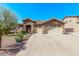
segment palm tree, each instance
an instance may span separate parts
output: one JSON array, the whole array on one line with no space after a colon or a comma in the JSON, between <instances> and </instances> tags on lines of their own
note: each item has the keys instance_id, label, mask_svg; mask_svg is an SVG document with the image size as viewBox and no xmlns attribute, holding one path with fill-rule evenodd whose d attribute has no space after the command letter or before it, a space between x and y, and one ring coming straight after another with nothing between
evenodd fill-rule
<instances>
[{"instance_id":1,"label":"palm tree","mask_svg":"<svg viewBox=\"0 0 79 59\"><path fill-rule=\"evenodd\" d=\"M15 14L13 13L8 9L4 7L2 8L1 8L0 12L1 10L0 17L0 47L1 49L2 37L3 34L8 34L8 33L10 30L15 28L17 24L17 18Z\"/></svg>"}]
</instances>

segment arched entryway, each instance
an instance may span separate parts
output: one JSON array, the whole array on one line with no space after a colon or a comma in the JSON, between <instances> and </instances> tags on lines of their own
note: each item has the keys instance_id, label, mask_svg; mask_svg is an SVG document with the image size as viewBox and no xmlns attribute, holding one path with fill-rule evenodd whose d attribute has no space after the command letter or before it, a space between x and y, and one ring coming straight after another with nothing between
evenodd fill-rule
<instances>
[{"instance_id":1,"label":"arched entryway","mask_svg":"<svg viewBox=\"0 0 79 59\"><path fill-rule=\"evenodd\" d=\"M31 33L31 25L26 25L26 31L27 33Z\"/></svg>"}]
</instances>

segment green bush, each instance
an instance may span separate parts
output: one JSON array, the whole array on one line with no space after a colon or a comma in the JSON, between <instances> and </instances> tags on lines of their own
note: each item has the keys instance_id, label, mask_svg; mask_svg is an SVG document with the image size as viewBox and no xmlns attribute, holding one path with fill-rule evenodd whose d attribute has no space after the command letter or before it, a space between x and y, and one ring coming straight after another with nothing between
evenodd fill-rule
<instances>
[{"instance_id":1,"label":"green bush","mask_svg":"<svg viewBox=\"0 0 79 59\"><path fill-rule=\"evenodd\" d=\"M15 37L16 41L17 42L21 42L21 38L19 37Z\"/></svg>"},{"instance_id":2,"label":"green bush","mask_svg":"<svg viewBox=\"0 0 79 59\"><path fill-rule=\"evenodd\" d=\"M26 34L26 31L24 30L21 31L23 32L21 33Z\"/></svg>"},{"instance_id":3,"label":"green bush","mask_svg":"<svg viewBox=\"0 0 79 59\"><path fill-rule=\"evenodd\" d=\"M23 33L21 29L20 32L19 30L17 34L16 35L16 39L15 37L16 41L17 42L21 42L23 38Z\"/></svg>"}]
</instances>

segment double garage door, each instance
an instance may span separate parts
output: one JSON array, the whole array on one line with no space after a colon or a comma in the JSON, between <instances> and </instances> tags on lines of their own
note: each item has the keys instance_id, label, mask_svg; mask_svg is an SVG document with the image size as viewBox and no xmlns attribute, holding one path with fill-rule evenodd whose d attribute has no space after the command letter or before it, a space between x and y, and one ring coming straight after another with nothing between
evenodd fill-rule
<instances>
[{"instance_id":1,"label":"double garage door","mask_svg":"<svg viewBox=\"0 0 79 59\"><path fill-rule=\"evenodd\" d=\"M65 28L65 32L74 32L74 29L72 28Z\"/></svg>"}]
</instances>

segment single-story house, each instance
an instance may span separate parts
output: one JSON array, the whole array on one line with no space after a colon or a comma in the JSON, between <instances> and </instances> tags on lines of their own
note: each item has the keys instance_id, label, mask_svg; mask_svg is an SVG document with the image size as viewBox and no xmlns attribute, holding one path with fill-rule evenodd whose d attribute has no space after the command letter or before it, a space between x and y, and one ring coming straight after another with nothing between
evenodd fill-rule
<instances>
[{"instance_id":1,"label":"single-story house","mask_svg":"<svg viewBox=\"0 0 79 59\"><path fill-rule=\"evenodd\" d=\"M36 33L37 32L37 28L48 27L46 28L55 27L61 27L65 24L64 23L56 19L51 19L47 21L42 20L38 20L34 21L28 18L28 19L23 20L23 24L20 24L19 27L24 29L27 33Z\"/></svg>"}]
</instances>

